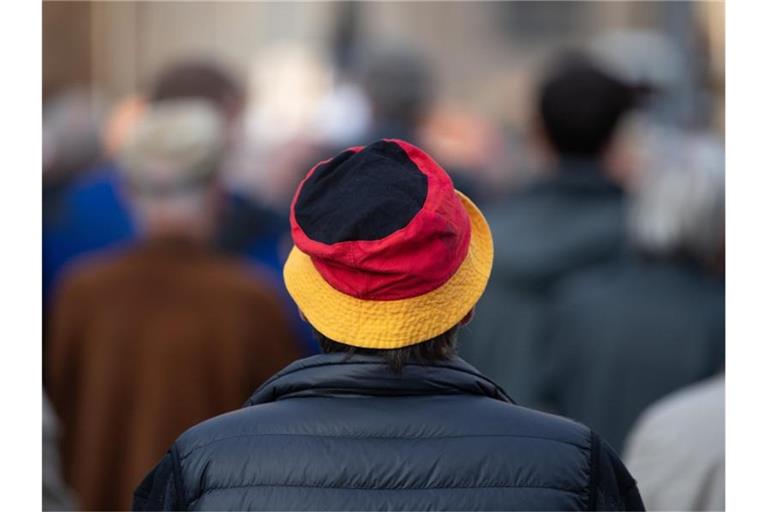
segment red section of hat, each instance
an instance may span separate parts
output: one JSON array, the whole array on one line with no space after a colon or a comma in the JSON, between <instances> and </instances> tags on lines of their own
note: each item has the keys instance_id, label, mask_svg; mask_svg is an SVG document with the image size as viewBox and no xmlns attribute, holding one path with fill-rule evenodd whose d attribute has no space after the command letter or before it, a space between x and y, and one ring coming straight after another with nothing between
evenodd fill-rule
<instances>
[{"instance_id":1,"label":"red section of hat","mask_svg":"<svg viewBox=\"0 0 768 512\"><path fill-rule=\"evenodd\" d=\"M457 271L467 254L471 235L470 221L447 173L424 151L404 141L393 139L385 139L399 145L427 178L427 195L423 207L405 227L379 240L353 241L326 244L309 239L295 220L294 208L302 187L318 166L328 161L320 162L306 176L297 189L291 207L290 219L294 243L303 252L310 255L317 270L330 285L343 293L365 300L394 300L418 296L436 289L447 281ZM348 149L359 153L363 147L355 147Z\"/></svg>"}]
</instances>

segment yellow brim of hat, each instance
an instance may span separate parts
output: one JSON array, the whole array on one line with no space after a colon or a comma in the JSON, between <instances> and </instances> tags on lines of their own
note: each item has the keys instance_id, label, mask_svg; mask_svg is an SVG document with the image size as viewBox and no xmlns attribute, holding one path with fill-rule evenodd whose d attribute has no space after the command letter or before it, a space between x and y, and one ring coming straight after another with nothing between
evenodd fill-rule
<instances>
[{"instance_id":1,"label":"yellow brim of hat","mask_svg":"<svg viewBox=\"0 0 768 512\"><path fill-rule=\"evenodd\" d=\"M412 345L440 335L459 323L470 311L482 295L490 275L493 257L493 244L490 229L480 210L463 194L456 190L471 221L471 238L467 256L455 274L441 286L425 294L406 299L390 300L363 300L340 292L327 283L315 267L310 257L294 246L284 266L284 278L287 289L310 324L328 338L352 346L377 349L393 349Z\"/></svg>"}]
</instances>

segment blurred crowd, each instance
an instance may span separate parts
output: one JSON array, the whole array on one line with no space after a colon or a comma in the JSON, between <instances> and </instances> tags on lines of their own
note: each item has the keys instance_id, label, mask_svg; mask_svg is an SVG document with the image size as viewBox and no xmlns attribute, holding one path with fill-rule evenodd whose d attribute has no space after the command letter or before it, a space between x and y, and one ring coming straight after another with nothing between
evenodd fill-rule
<instances>
[{"instance_id":1,"label":"blurred crowd","mask_svg":"<svg viewBox=\"0 0 768 512\"><path fill-rule=\"evenodd\" d=\"M676 122L669 69L646 57L659 38L634 35L599 37L582 48L554 55L535 82L531 120L520 134L464 109L434 103L440 84L427 57L411 46L387 45L356 55L356 65L337 75L327 93L307 113L267 86L259 106L248 105L247 85L220 62L195 57L171 63L134 95L109 102L89 90L69 89L47 99L43 107L44 499L46 508L128 509L133 489L182 431L207 418L238 408L258 385L291 361L320 350L282 285L281 268L291 244L287 214L294 189L312 165L346 148L384 138L400 138L427 149L486 214L494 236L495 261L490 283L471 323L461 331L459 354L503 387L519 404L572 418L591 427L623 454L649 509L722 509L724 505L724 150L721 137L706 126ZM318 77L289 76L292 86ZM282 84L278 65L270 78ZM294 57L280 53L282 64Z\"/></svg>"}]
</instances>

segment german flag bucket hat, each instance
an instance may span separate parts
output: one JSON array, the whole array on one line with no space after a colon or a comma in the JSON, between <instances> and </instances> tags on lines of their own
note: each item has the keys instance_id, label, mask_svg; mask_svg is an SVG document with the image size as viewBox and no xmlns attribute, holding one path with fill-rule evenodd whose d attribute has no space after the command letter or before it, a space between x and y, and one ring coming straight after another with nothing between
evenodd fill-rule
<instances>
[{"instance_id":1,"label":"german flag bucket hat","mask_svg":"<svg viewBox=\"0 0 768 512\"><path fill-rule=\"evenodd\" d=\"M380 349L395 349L425 341L445 332L457 324L469 313L484 291L491 271L493 252L491 232L481 212L466 196L454 189L449 175L424 151L402 140L383 139L364 147L354 147L314 166L299 185L291 204L290 221L294 245L284 266L284 278L287 289L308 321L326 337L351 346Z\"/></svg>"}]
</instances>

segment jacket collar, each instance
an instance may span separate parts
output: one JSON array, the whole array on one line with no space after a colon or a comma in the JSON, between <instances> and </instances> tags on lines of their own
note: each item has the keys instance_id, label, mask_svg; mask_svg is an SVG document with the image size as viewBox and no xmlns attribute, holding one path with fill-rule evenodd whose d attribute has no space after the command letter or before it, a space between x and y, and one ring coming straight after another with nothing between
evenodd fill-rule
<instances>
[{"instance_id":1,"label":"jacket collar","mask_svg":"<svg viewBox=\"0 0 768 512\"><path fill-rule=\"evenodd\" d=\"M484 396L507 402L514 403L512 399L497 385L459 357L430 364L407 364L400 375L391 371L384 360L376 356L366 355L322 354L295 361L263 384L244 405L249 406L288 398L303 397L325 397L349 395L393 396L467 394Z\"/></svg>"}]
</instances>

